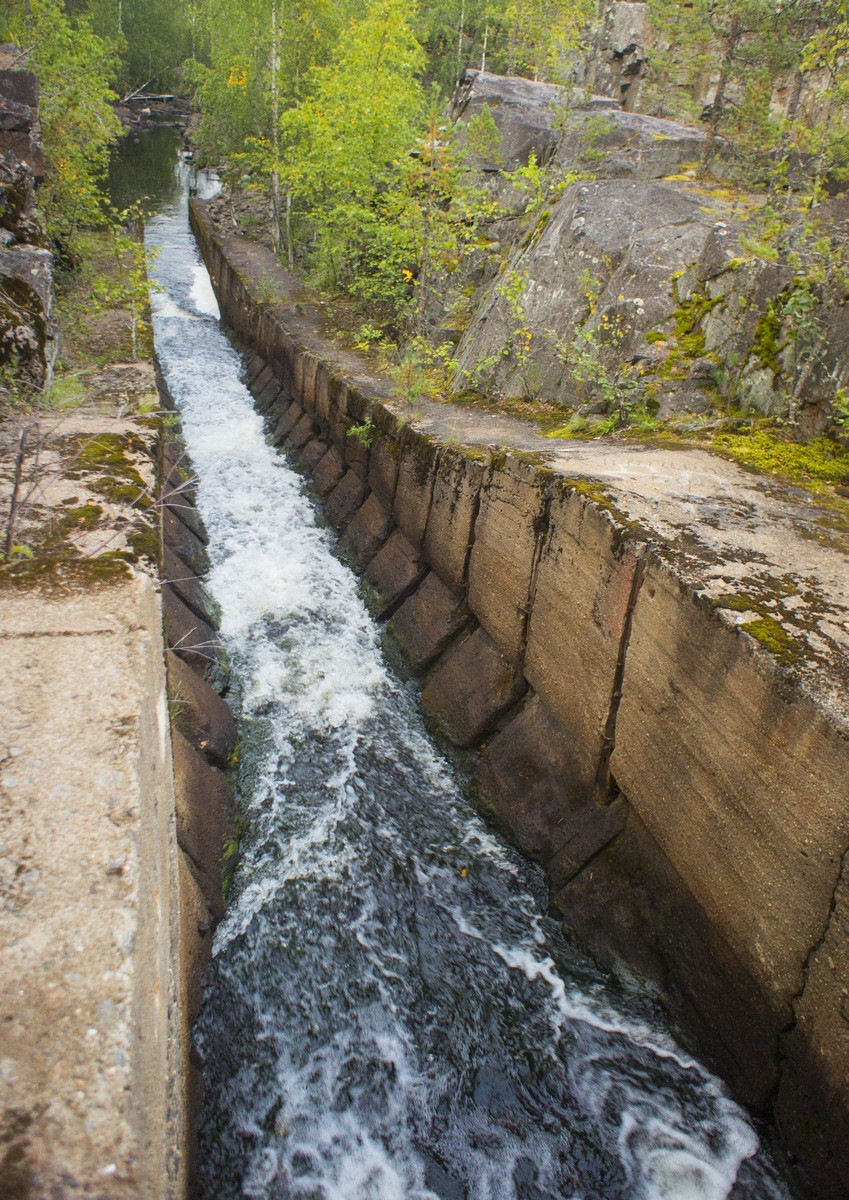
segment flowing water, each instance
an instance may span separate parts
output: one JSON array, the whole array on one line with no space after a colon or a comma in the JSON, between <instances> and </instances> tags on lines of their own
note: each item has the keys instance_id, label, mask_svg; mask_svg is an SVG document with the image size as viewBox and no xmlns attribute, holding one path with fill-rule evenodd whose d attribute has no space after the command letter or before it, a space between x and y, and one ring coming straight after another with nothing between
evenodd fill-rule
<instances>
[{"instance_id":1,"label":"flowing water","mask_svg":"<svg viewBox=\"0 0 849 1200\"><path fill-rule=\"evenodd\" d=\"M788 1194L761 1150L750 1122L714 1077L674 1044L648 998L612 982L573 948L546 914L541 878L470 811L458 781L425 736L411 689L392 678L381 656L379 632L364 608L354 576L333 556L334 539L322 525L300 479L267 443L242 378L242 363L220 329L210 283L192 242L183 201L168 204L147 228L161 291L154 301L157 348L199 478L199 504L211 538L210 588L221 606L242 738L239 789L247 829L229 910L215 937L210 981L196 1034L207 1080L200 1132L204 1197L309 1200L709 1200L779 1200Z\"/></svg>"}]
</instances>

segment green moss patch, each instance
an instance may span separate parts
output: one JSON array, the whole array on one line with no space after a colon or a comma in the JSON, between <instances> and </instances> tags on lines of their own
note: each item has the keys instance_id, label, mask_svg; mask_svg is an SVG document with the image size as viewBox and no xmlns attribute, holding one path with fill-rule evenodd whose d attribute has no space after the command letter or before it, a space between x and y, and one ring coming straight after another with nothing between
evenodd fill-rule
<instances>
[{"instance_id":1,"label":"green moss patch","mask_svg":"<svg viewBox=\"0 0 849 1200\"><path fill-rule=\"evenodd\" d=\"M778 620L770 616L762 616L752 621L744 623L739 627L756 640L769 651L786 664L790 665L798 659L800 651L797 643L784 629Z\"/></svg>"},{"instance_id":2,"label":"green moss patch","mask_svg":"<svg viewBox=\"0 0 849 1200\"><path fill-rule=\"evenodd\" d=\"M129 578L131 574L128 564L115 556L102 556L91 559L69 559L59 555L47 555L0 565L0 588L22 588L47 587L54 592L69 592L109 584Z\"/></svg>"},{"instance_id":3,"label":"green moss patch","mask_svg":"<svg viewBox=\"0 0 849 1200\"><path fill-rule=\"evenodd\" d=\"M823 436L805 444L792 441L787 434L779 429L762 428L738 433L718 433L711 442L713 449L747 466L782 477L793 483L801 483L816 491L826 486L840 483L849 477L849 448Z\"/></svg>"},{"instance_id":4,"label":"green moss patch","mask_svg":"<svg viewBox=\"0 0 849 1200\"><path fill-rule=\"evenodd\" d=\"M781 365L779 357L786 343L780 338L784 318L775 303L771 302L759 319L755 331L755 339L751 350L765 369L778 373Z\"/></svg>"}]
</instances>

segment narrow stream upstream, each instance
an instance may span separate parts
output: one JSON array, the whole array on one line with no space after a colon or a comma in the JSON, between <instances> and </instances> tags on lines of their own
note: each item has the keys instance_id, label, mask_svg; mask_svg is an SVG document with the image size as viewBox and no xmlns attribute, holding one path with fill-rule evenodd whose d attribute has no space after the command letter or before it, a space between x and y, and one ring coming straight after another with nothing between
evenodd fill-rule
<instances>
[{"instance_id":1,"label":"narrow stream upstream","mask_svg":"<svg viewBox=\"0 0 849 1200\"><path fill-rule=\"evenodd\" d=\"M211 287L188 228L185 197L167 204L147 226L160 292L154 298L156 346L199 478L199 504L211 538L210 588L220 604L242 738L239 789L247 828L229 910L216 935L210 982L196 1035L207 1079L200 1131L204 1197L324 1200L719 1200L725 1197L782 1200L787 1194L747 1120L716 1079L673 1043L649 999L612 982L574 949L546 913L541 879L471 813L457 780L424 734L412 691L389 674L381 655L378 630L363 606L355 577L333 556L334 538L322 526L299 478L269 446L242 379L242 363L220 328Z\"/></svg>"}]
</instances>

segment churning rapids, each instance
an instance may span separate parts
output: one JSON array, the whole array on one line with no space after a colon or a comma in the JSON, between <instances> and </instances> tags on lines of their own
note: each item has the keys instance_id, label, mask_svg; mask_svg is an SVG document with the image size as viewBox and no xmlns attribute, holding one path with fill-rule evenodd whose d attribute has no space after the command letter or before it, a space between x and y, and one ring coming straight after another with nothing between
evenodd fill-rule
<instances>
[{"instance_id":1,"label":"churning rapids","mask_svg":"<svg viewBox=\"0 0 849 1200\"><path fill-rule=\"evenodd\" d=\"M787 1195L746 1117L709 1073L673 1043L648 999L614 984L575 951L546 914L539 878L470 811L457 780L424 734L411 690L391 677L381 657L379 632L363 606L354 576L338 560L300 480L268 444L241 377L242 363L220 329L212 289L189 232L184 200L165 207L147 228L161 292L154 297L157 348L199 478L199 504L211 538L210 588L220 604L242 733L240 792L246 830L229 912L216 934L210 982L196 1035L206 1076L200 1155L205 1200L244 1197L302 1200L703 1200L785 1200Z\"/></svg>"}]
</instances>

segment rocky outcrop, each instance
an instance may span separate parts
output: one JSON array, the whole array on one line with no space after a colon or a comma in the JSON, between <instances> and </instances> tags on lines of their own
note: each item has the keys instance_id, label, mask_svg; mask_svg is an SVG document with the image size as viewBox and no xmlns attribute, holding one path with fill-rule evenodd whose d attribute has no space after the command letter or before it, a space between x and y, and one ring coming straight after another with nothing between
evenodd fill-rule
<instances>
[{"instance_id":1,"label":"rocky outcrop","mask_svg":"<svg viewBox=\"0 0 849 1200\"><path fill-rule=\"evenodd\" d=\"M681 124L601 105L606 102L551 85L468 72L458 94L453 113L462 126L487 106L502 137L504 166L514 171L534 154L559 190L527 212L527 195L496 174L495 159L476 163L502 213L491 225L489 254L475 253L446 286L450 295L477 288L456 351L455 391L476 390L488 395L542 399L591 415L620 415L636 407L663 421L681 414L719 413L729 403L768 415L790 416L803 438L843 429L849 364L842 264L847 224L846 200L831 200L766 232L758 214L764 199L696 178L704 134Z\"/></svg>"},{"instance_id":2,"label":"rocky outcrop","mask_svg":"<svg viewBox=\"0 0 849 1200\"><path fill-rule=\"evenodd\" d=\"M456 388L459 392L470 381L489 394L546 398L573 408L587 401L604 400L603 390L592 379L582 379L572 368L572 358L579 353L594 361L614 381L627 364L660 359L645 335L671 318L679 306L673 277L699 258L719 214L672 185L616 180L571 183L553 209L540 215L526 246L520 246L498 279L488 288L458 346ZM573 351L578 330L583 330L584 343Z\"/></svg>"},{"instance_id":3,"label":"rocky outcrop","mask_svg":"<svg viewBox=\"0 0 849 1200\"><path fill-rule=\"evenodd\" d=\"M640 85L647 66L651 38L649 4L636 0L607 0L601 7L601 16L592 35L592 53L586 57L579 77L593 90L620 100L624 109L633 110L639 103Z\"/></svg>"},{"instance_id":4,"label":"rocky outcrop","mask_svg":"<svg viewBox=\"0 0 849 1200\"><path fill-rule=\"evenodd\" d=\"M669 104L676 104L675 89L680 93L680 103L695 111L708 111L715 97L720 74L720 54L718 46L713 61L705 54L701 60L701 69L696 77L688 70L687 49L671 44L653 25L650 0L604 0L588 33L588 51L573 67L573 74L583 86L616 98L629 111L641 106L646 112L669 111ZM828 72L809 69L799 81L790 69L772 79L769 115L774 119L786 116L792 103L816 122L828 121L831 102L826 95L829 84ZM673 76L673 89L665 79L663 87L651 89L642 85L659 50L664 56L663 70ZM741 85L732 85L727 96L728 101L738 105L744 98Z\"/></svg>"},{"instance_id":5,"label":"rocky outcrop","mask_svg":"<svg viewBox=\"0 0 849 1200\"><path fill-rule=\"evenodd\" d=\"M480 801L521 847L544 865L554 902L571 928L611 960L623 961L655 980L671 1012L740 1096L776 1120L806 1196L839 1200L849 1186L845 1130L849 1104L849 1027L844 1018L846 975L842 949L849 827L843 784L849 765L849 715L845 703L849 648L836 616L801 633L793 666L753 635L759 625L716 591L742 593L744 576L759 569L750 552L749 485L735 468L700 455L585 444L542 468L518 455L471 451L438 442L406 424L387 384L330 341L303 291L261 248L214 233L200 204L192 214L225 316L253 349L246 373L274 438L295 461L308 462L342 546L368 575L389 630L423 675L423 702L435 726L470 754ZM849 591L842 546L816 549L801 531L805 508L788 499L757 539L767 574L801 570L821 577L823 599ZM703 524L687 522L693 498L711 480ZM433 427L449 431L461 418L434 404ZM821 662L807 657L827 630L837 638ZM261 302L259 280L274 279L276 305ZM481 417L476 441L493 440ZM366 428L368 445L349 431Z\"/></svg>"},{"instance_id":6,"label":"rocky outcrop","mask_svg":"<svg viewBox=\"0 0 849 1200\"><path fill-rule=\"evenodd\" d=\"M38 92L36 78L32 73L17 69L0 69L0 365L7 364L25 386L40 389L48 380L55 352L55 339L51 315L53 299L53 264L44 230L35 212L35 189L44 171L38 120Z\"/></svg>"},{"instance_id":7,"label":"rocky outcrop","mask_svg":"<svg viewBox=\"0 0 849 1200\"><path fill-rule=\"evenodd\" d=\"M501 139L497 156L485 157L478 165L491 170L503 167L508 170L527 163L532 153L542 165L550 160L560 141L560 127L568 111L578 110L588 113L608 112L617 108L615 100L578 91L567 92L560 86L513 76L501 76L468 68L463 74L452 101L451 116L453 120L468 123L487 109L494 121Z\"/></svg>"}]
</instances>

